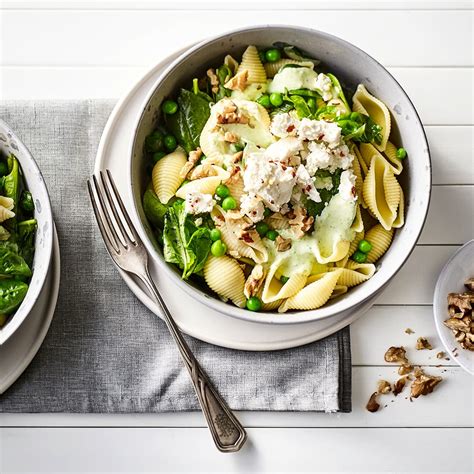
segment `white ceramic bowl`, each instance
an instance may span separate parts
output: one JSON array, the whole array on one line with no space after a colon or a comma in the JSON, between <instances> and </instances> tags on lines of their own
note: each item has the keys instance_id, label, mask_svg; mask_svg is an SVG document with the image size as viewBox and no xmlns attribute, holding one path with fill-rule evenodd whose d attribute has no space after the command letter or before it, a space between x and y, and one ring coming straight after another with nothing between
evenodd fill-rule
<instances>
[{"instance_id":1,"label":"white ceramic bowl","mask_svg":"<svg viewBox=\"0 0 474 474\"><path fill-rule=\"evenodd\" d=\"M143 111L137 122L134 140L129 155L130 175L129 179L136 221L141 223L138 230L150 254L162 270L179 286L196 299L226 315L247 320L280 324L292 324L311 321L332 316L358 305L385 286L400 269L411 253L422 230L428 209L431 189L431 165L428 146L420 119L410 99L398 83L382 65L357 47L337 37L315 30L293 26L276 26L267 25L239 29L206 40L191 48L179 57L166 69L153 86L143 106ZM221 64L224 56L229 53L239 57L247 45L269 46L276 42L285 42L296 46L322 62L321 66L336 75L344 85L353 91L358 83L364 83L371 93L386 103L392 114L395 143L407 149L409 157L404 163L405 167L400 179L405 193L406 207L406 223L396 234L389 250L378 264L378 270L374 277L317 310L285 313L253 313L222 302L199 287L181 280L179 270L164 261L161 250L155 239L144 215L141 202L146 183L145 162L143 155L145 137L151 132L160 116L160 105L163 99L175 93L180 86L189 87L192 78L204 74L208 67Z\"/></svg>"},{"instance_id":2,"label":"white ceramic bowl","mask_svg":"<svg viewBox=\"0 0 474 474\"><path fill-rule=\"evenodd\" d=\"M21 305L0 331L0 346L4 343L19 327L28 315L36 302L44 285L51 262L53 245L53 219L49 197L45 183L37 164L27 148L6 123L0 120L0 152L4 155L14 154L18 160L27 186L33 197L35 204L35 217L38 223L35 246L35 252L33 266L33 273L28 291Z\"/></svg>"},{"instance_id":3,"label":"white ceramic bowl","mask_svg":"<svg viewBox=\"0 0 474 474\"><path fill-rule=\"evenodd\" d=\"M463 368L472 375L474 375L474 352L462 348L455 339L450 329L446 327L443 323L448 317L448 312L447 297L448 293L465 292L464 282L469 278L474 276L474 240L471 240L458 250L447 262L441 272L437 281L434 294L433 307L435 322L438 334L446 350L449 354L452 360L456 362Z\"/></svg>"}]
</instances>

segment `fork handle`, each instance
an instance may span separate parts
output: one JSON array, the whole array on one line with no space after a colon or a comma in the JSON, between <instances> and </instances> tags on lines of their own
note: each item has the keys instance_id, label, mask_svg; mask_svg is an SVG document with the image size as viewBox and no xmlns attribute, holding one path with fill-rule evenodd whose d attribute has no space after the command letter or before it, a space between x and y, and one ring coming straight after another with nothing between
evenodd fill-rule
<instances>
[{"instance_id":1,"label":"fork handle","mask_svg":"<svg viewBox=\"0 0 474 474\"><path fill-rule=\"evenodd\" d=\"M208 377L199 364L182 335L153 281L147 267L145 275L137 275L155 298L159 305L163 313L166 324L179 349L182 358L188 370L200 404L215 443L219 451L224 452L235 452L239 451L246 441L247 435L245 430L228 406L213 386Z\"/></svg>"}]
</instances>

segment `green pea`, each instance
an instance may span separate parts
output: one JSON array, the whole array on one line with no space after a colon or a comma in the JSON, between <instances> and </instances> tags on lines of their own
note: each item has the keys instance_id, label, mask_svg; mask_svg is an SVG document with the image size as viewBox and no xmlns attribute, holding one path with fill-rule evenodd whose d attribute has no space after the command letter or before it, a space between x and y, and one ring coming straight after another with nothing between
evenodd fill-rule
<instances>
[{"instance_id":1,"label":"green pea","mask_svg":"<svg viewBox=\"0 0 474 474\"><path fill-rule=\"evenodd\" d=\"M278 107L282 105L283 103L283 98L281 93L279 93L275 92L270 95L270 100L271 104L275 107Z\"/></svg>"},{"instance_id":2,"label":"green pea","mask_svg":"<svg viewBox=\"0 0 474 474\"><path fill-rule=\"evenodd\" d=\"M223 199L228 198L226 197L230 196L230 192L229 188L225 185L224 184L220 184L216 189L215 194L216 192L216 195Z\"/></svg>"},{"instance_id":3,"label":"green pea","mask_svg":"<svg viewBox=\"0 0 474 474\"><path fill-rule=\"evenodd\" d=\"M358 250L364 253L367 253L371 251L372 249L372 244L368 241L364 239L360 241L358 245Z\"/></svg>"},{"instance_id":4,"label":"green pea","mask_svg":"<svg viewBox=\"0 0 474 474\"><path fill-rule=\"evenodd\" d=\"M162 105L162 110L165 114L170 115L172 115L176 113L178 109L178 105L175 101L171 100L165 100Z\"/></svg>"},{"instance_id":5,"label":"green pea","mask_svg":"<svg viewBox=\"0 0 474 474\"><path fill-rule=\"evenodd\" d=\"M148 136L146 137L145 142L145 146L147 151L151 153L155 152L160 151L163 146L164 138L162 133L158 130L156 130Z\"/></svg>"},{"instance_id":6,"label":"green pea","mask_svg":"<svg viewBox=\"0 0 474 474\"><path fill-rule=\"evenodd\" d=\"M262 306L261 300L257 297L256 296L252 296L247 300L246 305L247 309L251 311L255 311L256 312L261 310Z\"/></svg>"},{"instance_id":7,"label":"green pea","mask_svg":"<svg viewBox=\"0 0 474 474\"><path fill-rule=\"evenodd\" d=\"M21 195L20 202L20 206L24 211L29 212L33 212L35 208L33 198L30 192L26 190L24 190Z\"/></svg>"},{"instance_id":8,"label":"green pea","mask_svg":"<svg viewBox=\"0 0 474 474\"><path fill-rule=\"evenodd\" d=\"M275 62L279 60L281 58L281 54L279 50L275 48L273 48L268 50L267 50L265 54L265 57L268 62Z\"/></svg>"},{"instance_id":9,"label":"green pea","mask_svg":"<svg viewBox=\"0 0 474 474\"><path fill-rule=\"evenodd\" d=\"M9 171L7 163L3 161L0 161L0 176L4 176L10 173L9 172Z\"/></svg>"},{"instance_id":10,"label":"green pea","mask_svg":"<svg viewBox=\"0 0 474 474\"><path fill-rule=\"evenodd\" d=\"M264 216L265 218L270 216L272 213L272 212L269 208L265 208L264 211Z\"/></svg>"},{"instance_id":11,"label":"green pea","mask_svg":"<svg viewBox=\"0 0 474 474\"><path fill-rule=\"evenodd\" d=\"M159 161L159 160L165 156L166 156L166 153L162 151L157 151L159 152L155 152L152 156L152 160L154 164L155 163Z\"/></svg>"},{"instance_id":12,"label":"green pea","mask_svg":"<svg viewBox=\"0 0 474 474\"><path fill-rule=\"evenodd\" d=\"M235 209L237 207L237 203L235 199L231 196L227 196L222 202L222 208L227 211Z\"/></svg>"},{"instance_id":13,"label":"green pea","mask_svg":"<svg viewBox=\"0 0 474 474\"><path fill-rule=\"evenodd\" d=\"M210 237L213 242L215 242L221 239L221 232L219 229L215 228L213 228L210 232Z\"/></svg>"},{"instance_id":14,"label":"green pea","mask_svg":"<svg viewBox=\"0 0 474 474\"><path fill-rule=\"evenodd\" d=\"M401 160L405 159L407 157L407 153L405 149L402 147L400 148L398 148L396 153L396 157Z\"/></svg>"},{"instance_id":15,"label":"green pea","mask_svg":"<svg viewBox=\"0 0 474 474\"><path fill-rule=\"evenodd\" d=\"M280 278L280 282L283 284L285 284L289 281L289 277L285 276L281 276Z\"/></svg>"},{"instance_id":16,"label":"green pea","mask_svg":"<svg viewBox=\"0 0 474 474\"><path fill-rule=\"evenodd\" d=\"M353 254L352 258L355 262L360 263L365 263L367 259L367 254L358 250Z\"/></svg>"},{"instance_id":17,"label":"green pea","mask_svg":"<svg viewBox=\"0 0 474 474\"><path fill-rule=\"evenodd\" d=\"M267 223L263 222L259 222L256 226L256 229L258 233L261 237L264 237L269 230L269 227Z\"/></svg>"},{"instance_id":18,"label":"green pea","mask_svg":"<svg viewBox=\"0 0 474 474\"><path fill-rule=\"evenodd\" d=\"M266 108L270 108L271 106L270 96L267 94L265 94L261 96L255 101L264 107Z\"/></svg>"},{"instance_id":19,"label":"green pea","mask_svg":"<svg viewBox=\"0 0 474 474\"><path fill-rule=\"evenodd\" d=\"M165 135L164 140L163 138L164 145L167 150L171 152L175 150L177 146L177 142L175 137L172 135Z\"/></svg>"},{"instance_id":20,"label":"green pea","mask_svg":"<svg viewBox=\"0 0 474 474\"><path fill-rule=\"evenodd\" d=\"M211 245L211 254L216 257L220 257L226 254L227 248L226 244L221 241L220 239L216 241Z\"/></svg>"},{"instance_id":21,"label":"green pea","mask_svg":"<svg viewBox=\"0 0 474 474\"><path fill-rule=\"evenodd\" d=\"M265 237L269 239L270 240L275 241L278 236L279 235L277 231L273 230L269 230L266 234Z\"/></svg>"}]
</instances>

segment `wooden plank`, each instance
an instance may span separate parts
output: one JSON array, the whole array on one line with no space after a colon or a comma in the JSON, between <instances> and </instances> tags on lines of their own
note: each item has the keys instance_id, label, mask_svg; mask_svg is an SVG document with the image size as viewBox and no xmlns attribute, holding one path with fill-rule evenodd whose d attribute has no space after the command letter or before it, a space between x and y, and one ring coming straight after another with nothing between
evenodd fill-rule
<instances>
[{"instance_id":1,"label":"wooden plank","mask_svg":"<svg viewBox=\"0 0 474 474\"><path fill-rule=\"evenodd\" d=\"M28 65L66 66L83 65L95 66L114 65L142 66L152 64L172 51L213 34L256 23L255 15L250 15L245 11L236 9L232 11L206 11L201 21L196 21L196 11L130 11L82 10L78 11L58 10L3 10L3 38L13 38L21 31L23 41L9 41L9 47L3 49L3 64L11 66ZM473 64L473 57L465 39L470 37L473 16L471 11L391 11L389 15L382 11L317 11L289 10L284 13L285 23L322 29L356 44L383 63L392 66L468 66ZM267 9L263 19L264 24L281 23L282 15L280 11ZM403 24L403 35L396 35L396 47L393 47L394 36L386 31L398 31ZM180 31L176 35L177 24Z\"/></svg>"},{"instance_id":2,"label":"wooden plank","mask_svg":"<svg viewBox=\"0 0 474 474\"><path fill-rule=\"evenodd\" d=\"M371 394L375 391L378 380L384 379L392 383L398 379L396 368L385 365L381 367L373 366L353 367L353 411L349 414L331 414L308 412L238 412L239 418L246 427L325 427L329 428L378 427L472 427L473 423L471 403L474 395L474 388L471 382L471 376L458 367L429 367L425 369L428 374L443 376L443 380L433 393L428 396L418 398L412 402L408 399L409 387L396 397L390 394L380 397L381 408L376 414L366 411L365 406ZM51 414L0 414L0 427L62 427L66 426L95 427L205 427L205 421L201 412L185 413L136 414ZM373 330L362 342L366 347L374 334Z\"/></svg>"},{"instance_id":3,"label":"wooden plank","mask_svg":"<svg viewBox=\"0 0 474 474\"><path fill-rule=\"evenodd\" d=\"M294 10L298 9L317 10L357 10L361 9L386 10L445 10L472 9L472 3L467 0L341 0L320 0L316 2L309 0L295 0L290 3L282 0L240 0L239 6L248 10L255 10L264 9L270 6L275 10ZM80 9L95 10L102 10L106 9L115 10L131 9L136 10L188 10L196 8L196 3L192 0L4 0L0 7L4 9L26 10L31 9L57 9L76 10ZM198 2L200 11L209 9L226 10L236 8L233 3L224 3L219 0L206 0Z\"/></svg>"},{"instance_id":4,"label":"wooden plank","mask_svg":"<svg viewBox=\"0 0 474 474\"><path fill-rule=\"evenodd\" d=\"M82 98L116 98L122 96L146 71L146 67L35 67L5 66L0 69L3 83L2 94L4 99L30 99L55 98L59 99ZM472 94L455 95L441 107L433 98L455 75L458 90L469 90L473 78L471 68L389 68L390 71L406 90L416 106L425 125L470 125L474 123ZM472 152L472 147L465 149L473 139L467 133L458 139L457 135L446 141L446 132L442 139L438 140L440 150L449 155L461 151L469 156Z\"/></svg>"},{"instance_id":5,"label":"wooden plank","mask_svg":"<svg viewBox=\"0 0 474 474\"><path fill-rule=\"evenodd\" d=\"M356 472L380 472L387 467L400 472L430 472L473 472L472 450L458 448L468 445L474 430L468 429L368 429L364 430L356 429L281 429L255 428L249 429L249 441L240 453L223 455L215 449L206 430L202 428L183 430L170 428L154 429L145 428L125 429L60 428L16 429L2 429L3 453L3 467L6 472L149 472L292 472ZM432 449L442 441L442 449ZM23 454L28 445L28 455Z\"/></svg>"}]
</instances>

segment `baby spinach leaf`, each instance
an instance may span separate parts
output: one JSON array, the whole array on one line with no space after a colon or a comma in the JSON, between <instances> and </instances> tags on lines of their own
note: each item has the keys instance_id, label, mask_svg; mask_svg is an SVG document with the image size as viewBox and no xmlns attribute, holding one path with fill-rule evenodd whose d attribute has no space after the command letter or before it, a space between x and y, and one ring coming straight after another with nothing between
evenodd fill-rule
<instances>
[{"instance_id":1,"label":"baby spinach leaf","mask_svg":"<svg viewBox=\"0 0 474 474\"><path fill-rule=\"evenodd\" d=\"M151 189L147 189L143 197L143 206L144 212L146 216L150 223L158 229L163 229L164 225L164 220L168 207L160 202L155 192Z\"/></svg>"},{"instance_id":2,"label":"baby spinach leaf","mask_svg":"<svg viewBox=\"0 0 474 474\"><path fill-rule=\"evenodd\" d=\"M346 139L351 139L358 142L368 143L373 142L380 144L382 140L382 128L378 125L367 115L357 112L351 112L353 113L343 115L336 119L337 123L342 128L342 133Z\"/></svg>"},{"instance_id":3,"label":"baby spinach leaf","mask_svg":"<svg viewBox=\"0 0 474 474\"><path fill-rule=\"evenodd\" d=\"M318 92L307 89L297 89L288 91L289 96L290 95L296 95L306 97L312 97L317 98L321 96Z\"/></svg>"},{"instance_id":4,"label":"baby spinach leaf","mask_svg":"<svg viewBox=\"0 0 474 474\"><path fill-rule=\"evenodd\" d=\"M18 276L31 277L32 273L31 270L23 257L18 252L18 245L6 242L2 242L0 245L0 276Z\"/></svg>"},{"instance_id":5,"label":"baby spinach leaf","mask_svg":"<svg viewBox=\"0 0 474 474\"><path fill-rule=\"evenodd\" d=\"M321 202L316 202L307 198L304 204L307 210L308 214L315 218L320 215L333 196L337 194L340 182L340 177L343 169L338 169L333 173L327 170L321 169L315 173L315 178L326 178L330 177L332 182L332 187L330 190L323 188L318 190L321 198Z\"/></svg>"},{"instance_id":6,"label":"baby spinach leaf","mask_svg":"<svg viewBox=\"0 0 474 474\"><path fill-rule=\"evenodd\" d=\"M201 132L210 115L209 102L199 94L194 93L185 89L181 89L177 100L179 108L176 114L166 116L166 124L168 128L176 138L178 142L188 153L199 146L199 140Z\"/></svg>"},{"instance_id":7,"label":"baby spinach leaf","mask_svg":"<svg viewBox=\"0 0 474 474\"><path fill-rule=\"evenodd\" d=\"M17 236L19 245L20 252L19 252L27 264L31 267L33 260L35 249L35 238L37 226L37 222L36 219L29 219L18 223L17 232L18 232Z\"/></svg>"},{"instance_id":8,"label":"baby spinach leaf","mask_svg":"<svg viewBox=\"0 0 474 474\"><path fill-rule=\"evenodd\" d=\"M343 89L337 77L330 73L327 73L327 75L330 79L333 85L333 87L335 91L338 96L342 101L346 107L347 110L351 110L344 94L344 93Z\"/></svg>"},{"instance_id":9,"label":"baby spinach leaf","mask_svg":"<svg viewBox=\"0 0 474 474\"><path fill-rule=\"evenodd\" d=\"M14 205L13 212L17 213L16 212L17 207L19 198L20 186L20 178L19 165L17 160L14 155L9 155L8 160L9 174L4 177L4 195L14 200Z\"/></svg>"},{"instance_id":10,"label":"baby spinach leaf","mask_svg":"<svg viewBox=\"0 0 474 474\"><path fill-rule=\"evenodd\" d=\"M0 281L0 314L9 314L16 310L21 303L25 297L28 290L28 284L19 280L15 279L5 279Z\"/></svg>"},{"instance_id":11,"label":"baby spinach leaf","mask_svg":"<svg viewBox=\"0 0 474 474\"><path fill-rule=\"evenodd\" d=\"M182 278L186 280L192 274L198 272L202 269L209 254L211 243L210 234L208 228L203 227L197 228L192 219L185 213L183 201L178 201L168 208L165 218L163 236L165 261L176 264L182 271Z\"/></svg>"}]
</instances>

